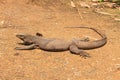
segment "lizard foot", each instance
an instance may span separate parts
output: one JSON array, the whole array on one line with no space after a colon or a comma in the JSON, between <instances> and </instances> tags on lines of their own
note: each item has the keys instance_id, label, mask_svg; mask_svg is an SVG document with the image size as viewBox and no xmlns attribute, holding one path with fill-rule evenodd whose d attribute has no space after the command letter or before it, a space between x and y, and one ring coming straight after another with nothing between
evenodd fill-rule
<instances>
[{"instance_id":1,"label":"lizard foot","mask_svg":"<svg viewBox=\"0 0 120 80\"><path fill-rule=\"evenodd\" d=\"M81 51L79 55L84 58L86 59L88 56L88 58L91 57L87 52L83 52L82 50L82 53Z\"/></svg>"},{"instance_id":2,"label":"lizard foot","mask_svg":"<svg viewBox=\"0 0 120 80\"><path fill-rule=\"evenodd\" d=\"M90 57L90 55L86 52L84 52L84 50L79 49L76 45L72 44L74 45L70 45L70 52L73 54L79 55L84 58Z\"/></svg>"}]
</instances>

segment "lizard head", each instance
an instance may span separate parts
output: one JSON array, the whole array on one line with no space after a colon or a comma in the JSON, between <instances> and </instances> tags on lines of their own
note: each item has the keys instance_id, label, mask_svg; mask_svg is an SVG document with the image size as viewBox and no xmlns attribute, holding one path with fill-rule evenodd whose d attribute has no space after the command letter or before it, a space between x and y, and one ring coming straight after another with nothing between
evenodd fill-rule
<instances>
[{"instance_id":1,"label":"lizard head","mask_svg":"<svg viewBox=\"0 0 120 80\"><path fill-rule=\"evenodd\" d=\"M31 44L33 43L33 40L35 36L30 35L26 34L17 34L16 37L17 37L23 41L24 43Z\"/></svg>"},{"instance_id":2,"label":"lizard head","mask_svg":"<svg viewBox=\"0 0 120 80\"><path fill-rule=\"evenodd\" d=\"M27 34L17 34L16 37L17 37L23 41L24 43L29 44L33 44L35 39L43 36L41 33L36 33L36 36L31 35Z\"/></svg>"}]
</instances>

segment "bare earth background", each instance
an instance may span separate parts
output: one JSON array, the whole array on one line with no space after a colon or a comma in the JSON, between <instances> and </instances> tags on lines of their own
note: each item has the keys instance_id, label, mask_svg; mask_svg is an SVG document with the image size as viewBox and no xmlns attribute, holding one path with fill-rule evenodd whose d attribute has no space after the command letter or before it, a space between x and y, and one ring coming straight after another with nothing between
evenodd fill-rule
<instances>
[{"instance_id":1,"label":"bare earth background","mask_svg":"<svg viewBox=\"0 0 120 80\"><path fill-rule=\"evenodd\" d=\"M76 10L72 8L66 6L61 3L57 0L50 0L55 2L45 2L42 0L43 2L36 4L38 2L31 2L34 1L38 1L36 0L1 0L0 3L0 80L119 80L120 78L120 22L114 21L110 16L106 16L95 13L90 9L82 8L80 8L81 15L83 19L80 18L80 16ZM104 46L100 48L92 50L88 50L85 52L87 52L93 57L85 59L80 57L80 56L72 54L68 51L62 52L49 52L36 49L34 50L19 51L13 49L17 46L20 46L16 43L20 42L20 41L15 35L19 33L24 33L33 34L33 35L37 32L43 33L44 37L51 38L58 38L62 39L69 40L73 38L81 38L88 37L91 39L97 39L101 38L94 32L90 30L86 29L67 29L63 27L76 26L81 26L79 25L91 26L98 29L103 30L106 34L108 38L108 43Z\"/></svg>"}]
</instances>

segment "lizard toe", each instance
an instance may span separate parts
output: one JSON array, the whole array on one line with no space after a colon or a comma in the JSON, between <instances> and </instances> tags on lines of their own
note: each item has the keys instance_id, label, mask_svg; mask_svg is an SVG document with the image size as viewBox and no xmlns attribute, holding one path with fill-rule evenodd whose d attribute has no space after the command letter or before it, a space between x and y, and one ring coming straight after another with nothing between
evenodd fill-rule
<instances>
[{"instance_id":1,"label":"lizard toe","mask_svg":"<svg viewBox=\"0 0 120 80\"><path fill-rule=\"evenodd\" d=\"M86 58L90 58L91 56L86 52L81 52L80 55L82 57L86 59Z\"/></svg>"}]
</instances>

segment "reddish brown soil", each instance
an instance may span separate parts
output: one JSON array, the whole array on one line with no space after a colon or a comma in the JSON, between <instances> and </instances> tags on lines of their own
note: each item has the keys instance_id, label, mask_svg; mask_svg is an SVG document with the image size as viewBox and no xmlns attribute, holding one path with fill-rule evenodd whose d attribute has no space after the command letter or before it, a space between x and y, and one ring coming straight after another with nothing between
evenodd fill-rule
<instances>
[{"instance_id":1,"label":"reddish brown soil","mask_svg":"<svg viewBox=\"0 0 120 80\"><path fill-rule=\"evenodd\" d=\"M76 10L71 8L68 8L62 4L59 4L59 2L44 4L43 5L39 4L35 5L35 3L30 2L23 0L10 0L1 0L0 3L0 46L1 44L0 51L0 80L119 80L120 78L120 26L120 22L114 21L111 17L97 14L91 11L93 10L90 9L80 8L81 16L83 17L81 20L80 15ZM90 37L90 39L99 39L100 37L94 32L90 30L84 29L67 29L63 27L74 26L81 26L79 25L91 26L99 29L104 31L106 34L108 38L108 43L104 46L100 48L92 50L85 50L93 57L85 59L80 57L81 56L71 54L69 51L61 52L49 52L37 49L33 50L19 51L13 49L17 46L20 46L16 43L20 42L20 41L15 35L19 33L23 33L34 34L37 32L43 33L44 37L53 38L57 38L69 40L73 38L79 38Z\"/></svg>"}]
</instances>

